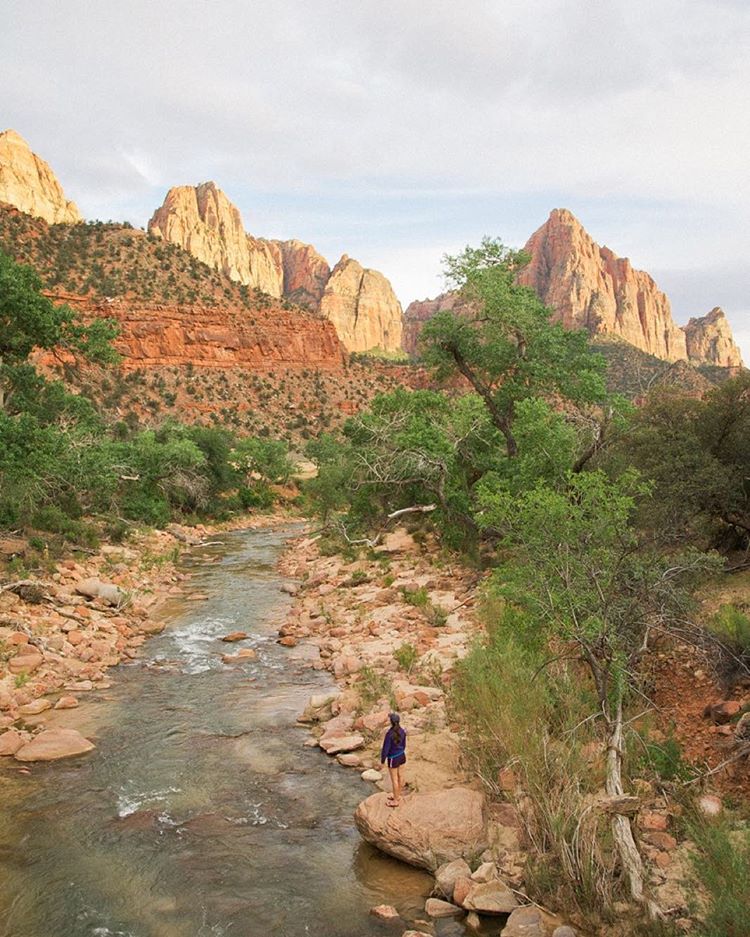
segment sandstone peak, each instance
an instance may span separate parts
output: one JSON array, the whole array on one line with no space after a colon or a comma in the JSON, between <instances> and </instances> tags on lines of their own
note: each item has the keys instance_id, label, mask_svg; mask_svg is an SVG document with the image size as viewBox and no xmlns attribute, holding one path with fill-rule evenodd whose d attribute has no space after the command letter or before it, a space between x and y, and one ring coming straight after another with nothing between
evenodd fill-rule
<instances>
[{"instance_id":1,"label":"sandstone peak","mask_svg":"<svg viewBox=\"0 0 750 937\"><path fill-rule=\"evenodd\" d=\"M734 340L729 323L723 310L719 307L715 307L703 317L691 318L684 328L686 339L688 358L693 363L707 363L724 367L741 367L743 364L740 350Z\"/></svg>"},{"instance_id":2,"label":"sandstone peak","mask_svg":"<svg viewBox=\"0 0 750 937\"><path fill-rule=\"evenodd\" d=\"M82 218L75 204L66 199L62 187L50 166L40 157L33 153L27 142L15 130L9 129L0 133L0 202L4 202L27 214L41 218L51 224L81 222Z\"/></svg>"},{"instance_id":3,"label":"sandstone peak","mask_svg":"<svg viewBox=\"0 0 750 937\"><path fill-rule=\"evenodd\" d=\"M389 281L381 273L364 267L357 261L344 254L335 266L326 285L320 304L320 312L333 323L340 338L349 351L364 352L375 350L396 351L401 350L402 332L402 309Z\"/></svg>"},{"instance_id":4,"label":"sandstone peak","mask_svg":"<svg viewBox=\"0 0 750 937\"><path fill-rule=\"evenodd\" d=\"M532 287L553 312L554 317L568 328L584 328L591 334L609 334L617 336L645 351L662 359L673 361L687 358L685 334L674 322L668 299L648 274L633 268L629 260L618 256L611 249L597 245L573 214L565 209L554 209L544 224L531 237L524 248L532 259L520 276L520 282Z\"/></svg>"},{"instance_id":5,"label":"sandstone peak","mask_svg":"<svg viewBox=\"0 0 750 937\"><path fill-rule=\"evenodd\" d=\"M148 226L148 232L178 245L206 264L242 284L259 289L277 298L281 296L283 276L280 251L268 241L251 237L245 231L239 210L213 181L208 181L195 186L184 185L171 188L162 205L153 215Z\"/></svg>"}]
</instances>

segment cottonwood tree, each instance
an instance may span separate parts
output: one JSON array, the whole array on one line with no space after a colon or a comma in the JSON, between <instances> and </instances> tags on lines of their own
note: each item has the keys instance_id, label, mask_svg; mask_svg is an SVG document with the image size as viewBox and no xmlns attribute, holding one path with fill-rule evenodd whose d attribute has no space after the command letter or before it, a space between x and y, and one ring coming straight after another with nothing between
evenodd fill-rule
<instances>
[{"instance_id":1,"label":"cottonwood tree","mask_svg":"<svg viewBox=\"0 0 750 937\"><path fill-rule=\"evenodd\" d=\"M498 240L484 238L479 248L468 247L460 254L443 258L447 284L462 294L462 315L441 311L425 325L420 340L425 364L433 367L438 379L444 380L461 375L483 401L493 424L503 437L508 458L515 458L520 450L515 428L519 403L530 398L543 397L565 404L587 408L605 403L604 359L590 350L586 332L568 330L550 321L551 311L544 306L532 289L518 284L518 273L529 261L529 254L507 248ZM578 455L576 468L580 470L601 444L607 420L599 419L591 424L592 431Z\"/></svg>"},{"instance_id":2,"label":"cottonwood tree","mask_svg":"<svg viewBox=\"0 0 750 937\"><path fill-rule=\"evenodd\" d=\"M631 521L638 500L648 495L648 489L634 473L627 473L615 482L599 471L569 474L566 489L554 489L543 483L515 495L488 484L479 494L485 509L481 521L503 531L513 557L494 574L509 597L529 609L552 643L571 649L565 653L582 661L590 674L597 710L591 715L602 719L607 743L606 792L613 801L623 797L624 709L631 695L639 693L638 666L652 629L667 630L673 622L687 619L690 589L697 577L717 567L712 557L696 552L679 557L653 553L641 540ZM627 814L612 813L612 832L621 864L634 900L644 905L653 917L661 913L645 889L642 863Z\"/></svg>"},{"instance_id":3,"label":"cottonwood tree","mask_svg":"<svg viewBox=\"0 0 750 937\"><path fill-rule=\"evenodd\" d=\"M42 286L40 278L32 268L17 263L0 251L0 410L5 409L17 381L28 380L28 358L35 349L72 352L92 361L100 363L115 362L118 357L110 342L118 334L115 324L109 319L98 319L88 324L83 323L77 313L67 305L56 305L41 292Z\"/></svg>"}]
</instances>

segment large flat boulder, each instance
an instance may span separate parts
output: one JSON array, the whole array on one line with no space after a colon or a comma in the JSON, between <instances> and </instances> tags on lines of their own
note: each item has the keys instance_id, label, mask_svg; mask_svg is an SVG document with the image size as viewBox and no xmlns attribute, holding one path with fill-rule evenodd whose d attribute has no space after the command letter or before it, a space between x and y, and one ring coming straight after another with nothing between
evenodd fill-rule
<instances>
[{"instance_id":1,"label":"large flat boulder","mask_svg":"<svg viewBox=\"0 0 750 937\"><path fill-rule=\"evenodd\" d=\"M51 761L83 754L94 749L94 744L87 739L76 730L56 728L47 730L41 732L15 752L16 760L24 762Z\"/></svg>"},{"instance_id":2,"label":"large flat boulder","mask_svg":"<svg viewBox=\"0 0 750 937\"><path fill-rule=\"evenodd\" d=\"M484 799L480 792L467 788L458 787L446 790L411 794L396 808L387 807L387 793L374 794L359 804L355 813L355 823L363 838L384 852L413 865L434 871L443 864L459 858L470 859L487 849L487 830Z\"/></svg>"}]
</instances>

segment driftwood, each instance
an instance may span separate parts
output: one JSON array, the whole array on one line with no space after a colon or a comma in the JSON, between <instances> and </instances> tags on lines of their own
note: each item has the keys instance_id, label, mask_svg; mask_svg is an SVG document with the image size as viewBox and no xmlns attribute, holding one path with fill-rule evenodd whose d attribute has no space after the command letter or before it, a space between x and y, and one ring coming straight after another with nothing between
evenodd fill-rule
<instances>
[{"instance_id":1,"label":"driftwood","mask_svg":"<svg viewBox=\"0 0 750 937\"><path fill-rule=\"evenodd\" d=\"M622 813L614 812L611 822L613 836L623 870L627 878L631 896L635 902L644 906L650 918L655 919L664 917L661 908L646 893L644 887L644 869L642 859L635 842L630 819ZM617 704L608 742L606 788L608 796L614 800L625 797L622 778L623 734L623 722L622 699Z\"/></svg>"},{"instance_id":2,"label":"driftwood","mask_svg":"<svg viewBox=\"0 0 750 937\"><path fill-rule=\"evenodd\" d=\"M351 545L365 545L371 548L377 546L387 526L391 521L408 514L419 513L429 513L435 510L437 506L436 504L429 504L427 505L419 505L401 509L394 511L387 515L385 520L379 531L376 534L374 538L362 538L353 540L349 536L342 522L338 527L346 540Z\"/></svg>"}]
</instances>

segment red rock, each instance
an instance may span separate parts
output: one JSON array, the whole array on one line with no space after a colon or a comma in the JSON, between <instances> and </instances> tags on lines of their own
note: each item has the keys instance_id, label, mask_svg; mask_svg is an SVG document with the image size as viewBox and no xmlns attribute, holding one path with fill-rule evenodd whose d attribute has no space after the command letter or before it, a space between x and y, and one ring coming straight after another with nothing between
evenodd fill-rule
<instances>
[{"instance_id":1,"label":"red rock","mask_svg":"<svg viewBox=\"0 0 750 937\"><path fill-rule=\"evenodd\" d=\"M738 701L728 700L720 701L706 708L705 714L716 724L723 724L727 723L739 713L742 707Z\"/></svg>"},{"instance_id":2,"label":"red rock","mask_svg":"<svg viewBox=\"0 0 750 937\"><path fill-rule=\"evenodd\" d=\"M70 709L78 707L79 703L78 699L74 696L70 695L63 695L58 700L54 708L58 710Z\"/></svg>"},{"instance_id":3,"label":"red rock","mask_svg":"<svg viewBox=\"0 0 750 937\"><path fill-rule=\"evenodd\" d=\"M8 663L8 668L11 674L33 673L42 663L43 659L42 654L35 648L28 646L22 646L30 648L28 651L24 649L21 653L11 658Z\"/></svg>"},{"instance_id":4,"label":"red rock","mask_svg":"<svg viewBox=\"0 0 750 937\"><path fill-rule=\"evenodd\" d=\"M37 715L47 710L52 708L52 702L44 698L34 700L19 707L19 714L24 716L29 715Z\"/></svg>"},{"instance_id":5,"label":"red rock","mask_svg":"<svg viewBox=\"0 0 750 937\"><path fill-rule=\"evenodd\" d=\"M675 838L666 832L660 831L646 833L642 839L649 844L663 851L669 851L674 850L677 846L677 842Z\"/></svg>"},{"instance_id":6,"label":"red rock","mask_svg":"<svg viewBox=\"0 0 750 937\"><path fill-rule=\"evenodd\" d=\"M734 340L730 326L722 309L716 306L707 315L697 318L691 318L684 328L686 338L688 359L695 364L710 364L722 367L741 367L743 362L740 349Z\"/></svg>"},{"instance_id":7,"label":"red rock","mask_svg":"<svg viewBox=\"0 0 750 937\"><path fill-rule=\"evenodd\" d=\"M15 754L16 760L24 762L51 761L83 754L94 749L94 745L76 730L55 728L43 731L20 748Z\"/></svg>"},{"instance_id":8,"label":"red rock","mask_svg":"<svg viewBox=\"0 0 750 937\"><path fill-rule=\"evenodd\" d=\"M24 739L16 730L10 729L0 735L0 756L13 756L25 743Z\"/></svg>"},{"instance_id":9,"label":"red rock","mask_svg":"<svg viewBox=\"0 0 750 937\"><path fill-rule=\"evenodd\" d=\"M225 642L231 643L239 641L244 640L248 637L248 633L241 631L235 631L224 636L221 640Z\"/></svg>"},{"instance_id":10,"label":"red rock","mask_svg":"<svg viewBox=\"0 0 750 937\"><path fill-rule=\"evenodd\" d=\"M645 831L659 832L667 830L668 825L668 817L662 814L651 812L641 814L639 821L640 828Z\"/></svg>"},{"instance_id":11,"label":"red rock","mask_svg":"<svg viewBox=\"0 0 750 937\"><path fill-rule=\"evenodd\" d=\"M370 909L370 914L382 920L390 921L399 918L399 914L395 907L388 905L378 905Z\"/></svg>"},{"instance_id":12,"label":"red rock","mask_svg":"<svg viewBox=\"0 0 750 937\"><path fill-rule=\"evenodd\" d=\"M5 643L12 646L26 645L29 641L29 636L22 632L14 631L8 637Z\"/></svg>"},{"instance_id":13,"label":"red rock","mask_svg":"<svg viewBox=\"0 0 750 937\"><path fill-rule=\"evenodd\" d=\"M473 880L468 876L461 876L454 881L453 892L453 902L458 905L463 906L465 900L474 884Z\"/></svg>"},{"instance_id":14,"label":"red rock","mask_svg":"<svg viewBox=\"0 0 750 937\"><path fill-rule=\"evenodd\" d=\"M296 638L290 635L287 635L278 639L278 643L282 646L290 648L297 646L298 642Z\"/></svg>"}]
</instances>

